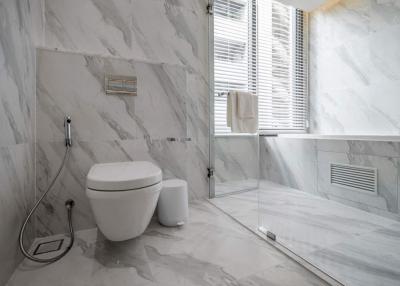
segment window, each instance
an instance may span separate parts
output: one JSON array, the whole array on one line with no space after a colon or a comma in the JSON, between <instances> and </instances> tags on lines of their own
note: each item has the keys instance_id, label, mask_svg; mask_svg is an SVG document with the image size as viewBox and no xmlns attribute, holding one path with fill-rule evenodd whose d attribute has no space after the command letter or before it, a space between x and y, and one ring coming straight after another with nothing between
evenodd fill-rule
<instances>
[{"instance_id":1,"label":"window","mask_svg":"<svg viewBox=\"0 0 400 286\"><path fill-rule=\"evenodd\" d=\"M307 88L307 66L305 28L305 16L303 12L275 1L269 0L214 0L214 83L215 101L214 106L215 134L231 133L230 129L226 125L226 93L230 90L239 90L252 92L259 96L259 131L288 132L298 132L305 131L307 127L308 109Z\"/></svg>"},{"instance_id":2,"label":"window","mask_svg":"<svg viewBox=\"0 0 400 286\"><path fill-rule=\"evenodd\" d=\"M253 10L252 1L244 0L216 0L214 3L214 87L215 97L214 109L215 133L218 134L232 132L226 125L226 103L227 101L226 94L220 97L219 94L232 90L252 91L256 93L255 79L256 81L255 48L253 37L255 40L255 14Z\"/></svg>"}]
</instances>

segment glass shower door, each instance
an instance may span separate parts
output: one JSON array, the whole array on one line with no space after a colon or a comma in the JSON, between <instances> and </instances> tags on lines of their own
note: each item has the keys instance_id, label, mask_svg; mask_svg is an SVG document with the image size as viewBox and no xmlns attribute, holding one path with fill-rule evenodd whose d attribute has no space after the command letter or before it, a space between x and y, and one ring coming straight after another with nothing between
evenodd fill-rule
<instances>
[{"instance_id":1,"label":"glass shower door","mask_svg":"<svg viewBox=\"0 0 400 286\"><path fill-rule=\"evenodd\" d=\"M214 136L214 164L215 168L214 172L215 188L215 196L221 196L233 193L236 193L248 190L255 190L258 186L258 175L259 169L258 162L258 135L230 135L228 136Z\"/></svg>"},{"instance_id":2,"label":"glass shower door","mask_svg":"<svg viewBox=\"0 0 400 286\"><path fill-rule=\"evenodd\" d=\"M255 55L256 49L255 40L255 0L237 0L233 1L219 0L210 1L213 8L210 18L210 48L209 52L210 72L210 81L212 89L210 93L210 160L211 164L210 177L210 190L211 197L225 195L258 188L258 134L238 134L232 133L231 128L227 126L227 95L229 91L242 91L256 93L256 79Z\"/></svg>"}]
</instances>

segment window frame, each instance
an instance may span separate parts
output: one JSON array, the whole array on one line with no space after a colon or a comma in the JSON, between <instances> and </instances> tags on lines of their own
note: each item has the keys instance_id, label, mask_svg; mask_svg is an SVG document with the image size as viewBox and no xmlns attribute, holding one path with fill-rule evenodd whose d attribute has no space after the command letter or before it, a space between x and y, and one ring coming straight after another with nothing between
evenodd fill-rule
<instances>
[{"instance_id":1,"label":"window frame","mask_svg":"<svg viewBox=\"0 0 400 286\"><path fill-rule=\"evenodd\" d=\"M302 62L300 67L303 71L303 81L302 83L304 86L302 90L303 94L304 110L300 111L305 113L304 124L304 129L290 129L286 128L282 129L267 129L259 128L258 133L270 135L271 134L294 133L308 133L309 129L309 119L310 115L309 106L308 79L308 17L307 13L296 9L292 9L292 20L292 31L295 32L294 36L291 38L295 40L291 47L292 51L292 68L295 73L298 68L299 63L296 59L298 56L296 46L301 40L302 52ZM248 78L255 78L255 90L258 92L258 83L259 79L258 68L258 22L258 0L246 0L248 7L248 18L249 34L252 33L251 37L248 37L247 45L249 73L254 70L249 66L254 64L255 60L256 72L255 76L248 74ZM214 42L212 43L213 55L213 79L212 83L215 91L216 83L221 80L215 77L215 52L216 42L221 40L215 36L215 27L212 28ZM230 136L235 135L235 133L224 131L222 132L217 128L215 115L215 111L213 110L214 119L213 124L214 135L221 136ZM296 26L298 23L298 13L301 13L302 18L302 37L298 39L298 27ZM294 92L297 87L296 80L292 80L293 87L291 97L295 97ZM213 92L213 103L215 106L217 99L216 100L217 93ZM250 16L255 13L255 18ZM296 74L291 76L296 79ZM239 0L236 2L243 2L243 0ZM239 134L243 136L247 134ZM253 33L256 33L254 38ZM214 0L214 6L215 4L216 0ZM226 13L228 16L229 12ZM230 2L230 0L225 1Z\"/></svg>"}]
</instances>

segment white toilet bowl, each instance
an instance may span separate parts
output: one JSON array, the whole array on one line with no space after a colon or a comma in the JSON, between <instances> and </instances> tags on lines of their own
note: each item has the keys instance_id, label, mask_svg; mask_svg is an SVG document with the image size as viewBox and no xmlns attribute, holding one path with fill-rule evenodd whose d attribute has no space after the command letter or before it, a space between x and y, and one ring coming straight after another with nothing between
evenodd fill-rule
<instances>
[{"instance_id":1,"label":"white toilet bowl","mask_svg":"<svg viewBox=\"0 0 400 286\"><path fill-rule=\"evenodd\" d=\"M133 238L140 235L144 232L150 221L155 210L162 185L162 170L150 162L140 161L124 162L100 164L93 165L87 176L87 186L86 193L91 205L97 225L106 238L113 241L121 241Z\"/></svg>"}]
</instances>

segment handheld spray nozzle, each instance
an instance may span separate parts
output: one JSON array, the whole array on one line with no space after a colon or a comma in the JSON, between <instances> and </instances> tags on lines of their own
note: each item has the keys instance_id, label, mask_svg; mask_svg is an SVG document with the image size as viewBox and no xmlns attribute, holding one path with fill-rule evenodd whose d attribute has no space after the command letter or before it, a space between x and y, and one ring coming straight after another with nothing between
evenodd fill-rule
<instances>
[{"instance_id":1,"label":"handheld spray nozzle","mask_svg":"<svg viewBox=\"0 0 400 286\"><path fill-rule=\"evenodd\" d=\"M72 145L71 128L71 117L69 116L65 116L64 121L65 139L65 143L67 147L71 147Z\"/></svg>"}]
</instances>

